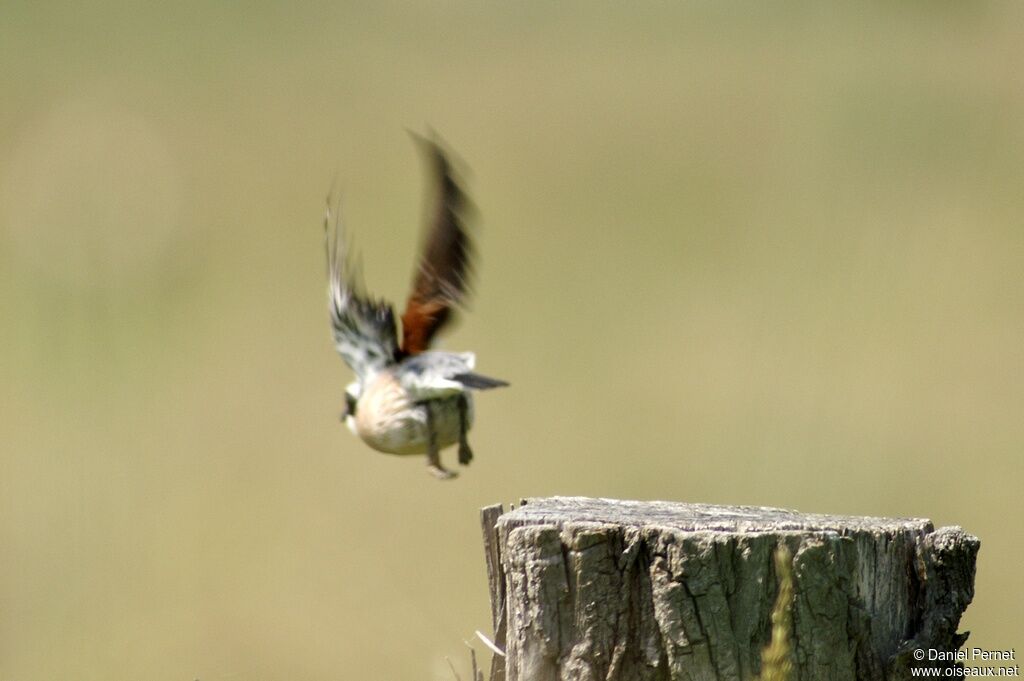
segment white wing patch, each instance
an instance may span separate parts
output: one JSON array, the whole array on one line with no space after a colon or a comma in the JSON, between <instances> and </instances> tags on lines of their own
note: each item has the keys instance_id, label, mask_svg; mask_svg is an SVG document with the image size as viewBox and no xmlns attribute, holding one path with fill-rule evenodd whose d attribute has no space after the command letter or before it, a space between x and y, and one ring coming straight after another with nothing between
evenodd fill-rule
<instances>
[{"instance_id":1,"label":"white wing patch","mask_svg":"<svg viewBox=\"0 0 1024 681\"><path fill-rule=\"evenodd\" d=\"M349 261L339 211L333 220L333 231L330 201L328 201L325 223L325 242L328 272L328 304L335 348L362 383L397 359L397 335L393 310L387 302L374 300L364 293L360 277Z\"/></svg>"}]
</instances>

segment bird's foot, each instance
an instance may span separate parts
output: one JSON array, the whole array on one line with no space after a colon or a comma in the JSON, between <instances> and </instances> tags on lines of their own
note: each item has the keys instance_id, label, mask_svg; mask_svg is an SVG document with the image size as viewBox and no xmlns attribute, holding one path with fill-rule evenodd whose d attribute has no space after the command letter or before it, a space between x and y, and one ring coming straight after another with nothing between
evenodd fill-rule
<instances>
[{"instance_id":1,"label":"bird's foot","mask_svg":"<svg viewBox=\"0 0 1024 681\"><path fill-rule=\"evenodd\" d=\"M467 442L464 441L459 443L458 452L458 460L461 465L469 465L473 458L473 453Z\"/></svg>"},{"instance_id":2,"label":"bird's foot","mask_svg":"<svg viewBox=\"0 0 1024 681\"><path fill-rule=\"evenodd\" d=\"M449 480L458 477L458 473L444 468L440 464L428 463L427 469L429 473L439 480Z\"/></svg>"}]
</instances>

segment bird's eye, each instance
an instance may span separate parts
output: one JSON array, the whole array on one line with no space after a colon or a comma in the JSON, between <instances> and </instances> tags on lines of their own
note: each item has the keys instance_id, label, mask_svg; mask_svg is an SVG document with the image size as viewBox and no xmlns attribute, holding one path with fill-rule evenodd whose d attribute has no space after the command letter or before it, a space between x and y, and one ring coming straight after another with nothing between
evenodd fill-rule
<instances>
[{"instance_id":1,"label":"bird's eye","mask_svg":"<svg viewBox=\"0 0 1024 681\"><path fill-rule=\"evenodd\" d=\"M355 416L356 412L356 399L350 394L346 392L345 399L345 409L343 417L351 416Z\"/></svg>"}]
</instances>

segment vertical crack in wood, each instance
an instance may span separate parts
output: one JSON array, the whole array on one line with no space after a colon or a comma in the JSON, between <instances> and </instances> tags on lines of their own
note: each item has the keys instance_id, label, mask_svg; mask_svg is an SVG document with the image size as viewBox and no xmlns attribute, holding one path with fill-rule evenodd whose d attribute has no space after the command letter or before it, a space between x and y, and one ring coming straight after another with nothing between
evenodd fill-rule
<instances>
[{"instance_id":1,"label":"vertical crack in wood","mask_svg":"<svg viewBox=\"0 0 1024 681\"><path fill-rule=\"evenodd\" d=\"M506 608L505 604L506 586L501 564L501 547L496 523L503 512L502 504L496 504L481 509L481 527L484 545L492 618L493 643L501 650L506 650ZM505 681L505 658L493 653L489 677L490 681Z\"/></svg>"},{"instance_id":2,"label":"vertical crack in wood","mask_svg":"<svg viewBox=\"0 0 1024 681\"><path fill-rule=\"evenodd\" d=\"M957 633L961 615L973 599L976 559L980 546L979 540L958 527L945 527L920 537L914 559L917 581L916 588L911 591L917 602L911 608L917 616L913 620L916 628L889 661L890 679L909 678L911 666L949 666L949 663L921 663L914 660L913 651L931 648L949 653L957 650L966 642L969 632Z\"/></svg>"}]
</instances>

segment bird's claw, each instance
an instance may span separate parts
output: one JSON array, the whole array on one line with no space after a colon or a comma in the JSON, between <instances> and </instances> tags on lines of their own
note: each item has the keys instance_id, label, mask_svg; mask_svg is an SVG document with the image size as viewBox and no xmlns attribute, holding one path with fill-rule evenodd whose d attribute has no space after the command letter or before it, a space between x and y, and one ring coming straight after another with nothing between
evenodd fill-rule
<instances>
[{"instance_id":1,"label":"bird's claw","mask_svg":"<svg viewBox=\"0 0 1024 681\"><path fill-rule=\"evenodd\" d=\"M430 463L427 467L428 472L436 478L440 480L448 480L456 478L459 474L457 472L448 470L437 464Z\"/></svg>"},{"instance_id":2,"label":"bird's claw","mask_svg":"<svg viewBox=\"0 0 1024 681\"><path fill-rule=\"evenodd\" d=\"M458 462L462 465L469 465L473 458L473 452L467 443L461 443L458 449Z\"/></svg>"}]
</instances>

